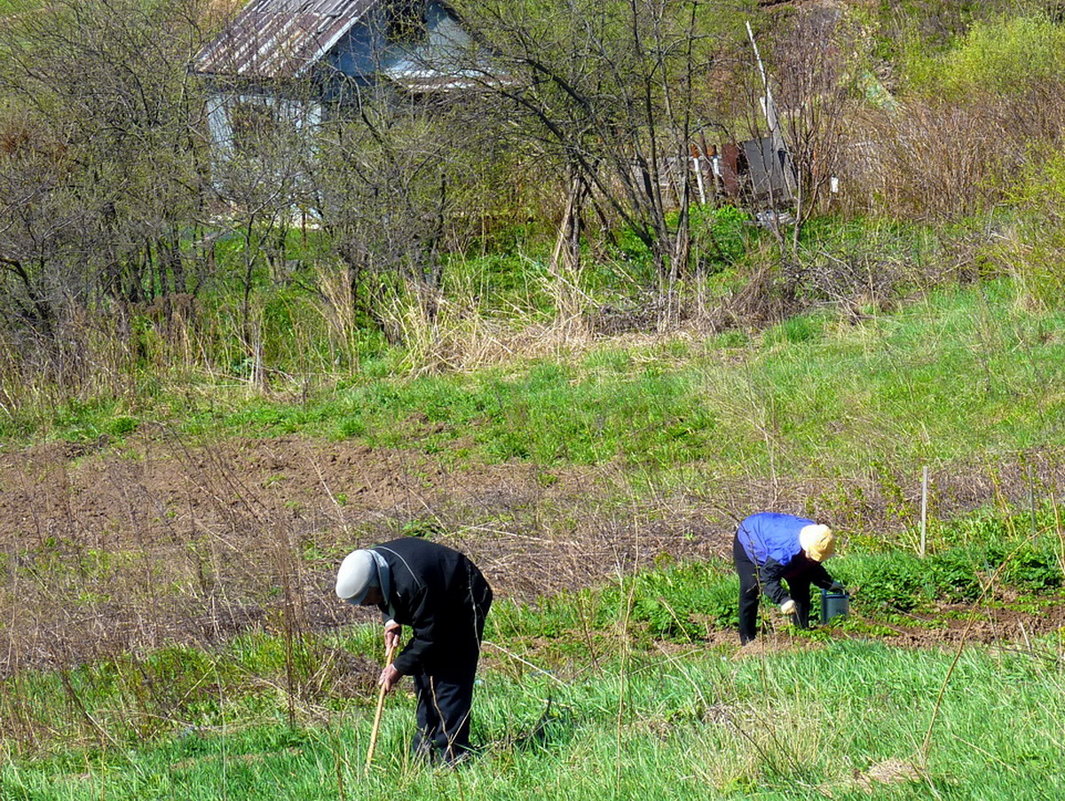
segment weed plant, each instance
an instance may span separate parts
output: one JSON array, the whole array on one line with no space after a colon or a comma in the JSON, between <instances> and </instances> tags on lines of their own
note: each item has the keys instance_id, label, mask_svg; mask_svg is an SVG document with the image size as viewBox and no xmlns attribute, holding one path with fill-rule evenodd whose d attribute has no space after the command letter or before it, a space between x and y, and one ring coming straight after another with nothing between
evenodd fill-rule
<instances>
[{"instance_id":1,"label":"weed plant","mask_svg":"<svg viewBox=\"0 0 1065 801\"><path fill-rule=\"evenodd\" d=\"M413 717L408 694L390 701L375 771L362 777L380 643L378 627L361 625L333 634L299 631L243 635L212 651L178 646L54 672L23 671L4 682L1 708L8 761L0 771L4 799L188 797L416 798L463 792L521 799L534 787L542 797L628 798L642 786L666 798L772 798L861 797L924 798L930 792L969 798L1052 797L1061 790L1057 728L1065 698L1061 691L1061 644L1056 635L1020 645L958 647L953 653L899 649L868 639L893 632L877 622L936 601L1003 600L1035 610L1061 601L1060 511L1050 508L996 518L989 510L937 527L933 554L923 559L898 546L871 553L847 551L830 568L855 591L853 623L811 632L803 647L780 653L747 649L737 662L734 646L707 646L713 632L734 629L738 586L727 563L668 563L600 587L552 596L524 606L502 598L489 617L474 734L487 748L459 773L413 764L405 748Z\"/></svg>"}]
</instances>

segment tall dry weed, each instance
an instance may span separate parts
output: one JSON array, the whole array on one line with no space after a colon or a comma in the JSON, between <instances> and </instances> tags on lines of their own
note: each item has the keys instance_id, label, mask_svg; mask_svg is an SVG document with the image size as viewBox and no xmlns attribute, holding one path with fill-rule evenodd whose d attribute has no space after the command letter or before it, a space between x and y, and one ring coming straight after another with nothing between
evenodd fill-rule
<instances>
[{"instance_id":1,"label":"tall dry weed","mask_svg":"<svg viewBox=\"0 0 1065 801\"><path fill-rule=\"evenodd\" d=\"M844 208L854 212L933 221L957 220L984 211L1005 200L1021 171L1040 162L1059 147L1065 130L1065 93L1061 84L1021 87L1014 94L979 92L961 98L916 94L892 109L867 110L857 116L841 167L844 191L839 198Z\"/></svg>"},{"instance_id":2,"label":"tall dry weed","mask_svg":"<svg viewBox=\"0 0 1065 801\"><path fill-rule=\"evenodd\" d=\"M325 321L332 363L345 366L349 369L357 369L359 362L359 353L358 344L360 333L355 311L355 302L348 268L344 264L327 262L320 265L317 271L318 289L321 297L315 307Z\"/></svg>"},{"instance_id":3,"label":"tall dry weed","mask_svg":"<svg viewBox=\"0 0 1065 801\"><path fill-rule=\"evenodd\" d=\"M860 121L843 170L843 202L854 212L918 219L951 219L972 214L998 196L993 179L1000 175L1007 157L1001 148L1006 133L999 122L974 110L943 103L919 100L908 103L899 113L868 115Z\"/></svg>"},{"instance_id":4,"label":"tall dry weed","mask_svg":"<svg viewBox=\"0 0 1065 801\"><path fill-rule=\"evenodd\" d=\"M381 310L390 338L404 344L403 366L414 373L469 370L508 362L516 359L555 356L585 349L595 339L588 323L588 311L594 301L583 290L575 273L563 267L546 273L534 266L532 272L542 294L552 299L554 310L550 316L529 309L511 308L507 313L493 314L482 308L472 287L459 288L446 295L435 292L428 303L416 287L393 297Z\"/></svg>"}]
</instances>

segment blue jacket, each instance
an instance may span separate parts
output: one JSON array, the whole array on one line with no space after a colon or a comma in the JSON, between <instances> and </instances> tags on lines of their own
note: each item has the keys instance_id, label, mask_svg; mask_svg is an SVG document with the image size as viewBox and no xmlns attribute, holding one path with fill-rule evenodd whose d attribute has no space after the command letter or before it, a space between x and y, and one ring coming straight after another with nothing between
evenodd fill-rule
<instances>
[{"instance_id":1,"label":"blue jacket","mask_svg":"<svg viewBox=\"0 0 1065 801\"><path fill-rule=\"evenodd\" d=\"M740 523L737 535L741 544L751 561L760 566L765 565L769 560L773 560L782 567L787 566L800 552L799 532L804 527L815 523L815 521L786 514L764 512L749 516Z\"/></svg>"},{"instance_id":2,"label":"blue jacket","mask_svg":"<svg viewBox=\"0 0 1065 801\"><path fill-rule=\"evenodd\" d=\"M740 523L737 533L737 539L750 560L757 566L759 579L763 592L778 605L790 597L780 584L781 579L805 578L818 587L829 588L832 584L832 578L820 563L810 560L802 550L799 540L799 533L802 528L815 522L809 519L778 513L763 512L749 516Z\"/></svg>"}]
</instances>

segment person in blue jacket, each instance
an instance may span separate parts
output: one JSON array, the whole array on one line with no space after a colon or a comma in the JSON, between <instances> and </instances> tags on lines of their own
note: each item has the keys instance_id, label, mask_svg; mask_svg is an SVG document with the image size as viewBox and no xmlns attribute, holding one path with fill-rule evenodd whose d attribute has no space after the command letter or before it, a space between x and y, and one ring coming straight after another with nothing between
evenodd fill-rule
<instances>
[{"instance_id":1,"label":"person in blue jacket","mask_svg":"<svg viewBox=\"0 0 1065 801\"><path fill-rule=\"evenodd\" d=\"M791 614L797 627L807 628L809 624L811 584L834 592L843 591L843 585L833 579L821 564L835 552L835 535L829 527L809 519L781 513L762 512L747 517L739 525L733 547L734 565L740 580L739 601L739 634L742 645L755 639L760 595L764 593L785 614ZM781 584L787 582L787 589Z\"/></svg>"}]
</instances>

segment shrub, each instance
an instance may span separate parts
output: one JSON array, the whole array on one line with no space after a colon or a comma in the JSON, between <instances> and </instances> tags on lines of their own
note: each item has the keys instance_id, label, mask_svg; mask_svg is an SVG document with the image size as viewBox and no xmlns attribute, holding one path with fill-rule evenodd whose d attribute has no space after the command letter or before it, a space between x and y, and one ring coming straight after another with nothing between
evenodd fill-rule
<instances>
[{"instance_id":1,"label":"shrub","mask_svg":"<svg viewBox=\"0 0 1065 801\"><path fill-rule=\"evenodd\" d=\"M1001 575L1005 582L1023 589L1042 590L1058 587L1062 582L1062 573L1057 554L1049 547L1027 543L1007 556L1006 565Z\"/></svg>"},{"instance_id":2,"label":"shrub","mask_svg":"<svg viewBox=\"0 0 1065 801\"><path fill-rule=\"evenodd\" d=\"M1028 167L1020 180L1008 193L1009 200L1019 212L1001 239L988 249L989 257L1014 278L1021 299L1033 307L1058 308L1065 302L1065 272L1061 268L1061 254L1065 248L1065 216L1061 213L1065 205L1065 156L1055 152L1045 160Z\"/></svg>"},{"instance_id":3,"label":"shrub","mask_svg":"<svg viewBox=\"0 0 1065 801\"><path fill-rule=\"evenodd\" d=\"M1060 65L1065 56L1065 30L1044 18L1034 17L1017 18L975 23L958 45L941 58L923 65L915 64L915 75L923 86L937 94L945 93L954 99L981 93L1019 94L1031 87L1060 81Z\"/></svg>"},{"instance_id":4,"label":"shrub","mask_svg":"<svg viewBox=\"0 0 1065 801\"><path fill-rule=\"evenodd\" d=\"M719 207L694 206L690 209L693 249L702 266L712 272L721 269L736 262L746 253L752 231L749 225L750 215L746 212L728 205Z\"/></svg>"},{"instance_id":5,"label":"shrub","mask_svg":"<svg viewBox=\"0 0 1065 801\"><path fill-rule=\"evenodd\" d=\"M856 593L856 604L872 609L908 611L917 606L924 596L925 579L921 560L909 553L896 551L888 553L866 556L852 557L840 563L832 573Z\"/></svg>"},{"instance_id":6,"label":"shrub","mask_svg":"<svg viewBox=\"0 0 1065 801\"><path fill-rule=\"evenodd\" d=\"M905 99L904 113L871 115L857 125L869 124L868 130L855 131L857 138L875 142L875 159L856 150L844 175L846 181L864 189L876 205L892 214L957 220L980 212L1003 199L1004 187L1012 186L1022 165L1039 162L1038 151L1056 152L1060 147L1062 116L1065 112L1060 64L1065 56L1065 29L1037 16L976 23L945 55L929 54L926 48L917 49L908 66L912 91Z\"/></svg>"},{"instance_id":7,"label":"shrub","mask_svg":"<svg viewBox=\"0 0 1065 801\"><path fill-rule=\"evenodd\" d=\"M986 568L986 553L980 548L957 548L929 558L926 562L928 577L927 589L938 599L949 602L971 601L979 597L982 587L977 573Z\"/></svg>"}]
</instances>

